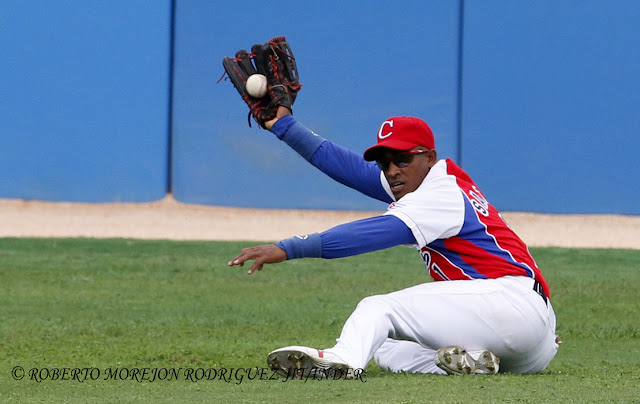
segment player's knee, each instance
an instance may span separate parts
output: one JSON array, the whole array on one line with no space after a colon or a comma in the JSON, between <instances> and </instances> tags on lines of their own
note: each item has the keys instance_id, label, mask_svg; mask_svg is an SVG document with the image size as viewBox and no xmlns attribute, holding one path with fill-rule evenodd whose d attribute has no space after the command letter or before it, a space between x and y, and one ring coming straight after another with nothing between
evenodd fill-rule
<instances>
[{"instance_id":1,"label":"player's knee","mask_svg":"<svg viewBox=\"0 0 640 404\"><path fill-rule=\"evenodd\" d=\"M388 301L384 295L375 295L363 298L358 304L357 308L361 310L365 310L382 315L386 314L390 310L391 306Z\"/></svg>"}]
</instances>

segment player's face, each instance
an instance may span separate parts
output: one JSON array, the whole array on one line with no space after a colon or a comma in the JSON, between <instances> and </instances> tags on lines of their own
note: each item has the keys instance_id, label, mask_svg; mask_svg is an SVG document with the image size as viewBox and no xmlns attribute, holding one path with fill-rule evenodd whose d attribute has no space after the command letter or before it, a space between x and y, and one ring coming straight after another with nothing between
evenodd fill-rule
<instances>
[{"instance_id":1,"label":"player's face","mask_svg":"<svg viewBox=\"0 0 640 404\"><path fill-rule=\"evenodd\" d=\"M402 151L386 149L376 161L382 170L396 200L398 200L407 194L416 190L421 184L433 165L437 162L437 154L435 150L430 150L423 147L416 147L408 151Z\"/></svg>"}]
</instances>

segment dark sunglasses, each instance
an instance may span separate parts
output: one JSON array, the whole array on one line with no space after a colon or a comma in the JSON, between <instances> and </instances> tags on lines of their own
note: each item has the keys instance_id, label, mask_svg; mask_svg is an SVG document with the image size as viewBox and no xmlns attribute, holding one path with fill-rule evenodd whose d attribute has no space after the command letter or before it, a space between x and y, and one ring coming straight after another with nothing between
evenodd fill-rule
<instances>
[{"instance_id":1,"label":"dark sunglasses","mask_svg":"<svg viewBox=\"0 0 640 404\"><path fill-rule=\"evenodd\" d=\"M423 153L428 152L428 150L411 150L395 154L390 157L382 156L376 159L376 163L381 170L386 171L389 169L391 162L399 168L404 168L408 166L412 161L415 155Z\"/></svg>"}]
</instances>

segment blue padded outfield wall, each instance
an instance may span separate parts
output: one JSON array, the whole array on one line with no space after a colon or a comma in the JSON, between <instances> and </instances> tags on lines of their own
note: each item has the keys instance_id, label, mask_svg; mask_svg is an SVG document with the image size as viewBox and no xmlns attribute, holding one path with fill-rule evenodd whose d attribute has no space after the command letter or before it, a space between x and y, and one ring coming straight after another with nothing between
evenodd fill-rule
<instances>
[{"instance_id":1,"label":"blue padded outfield wall","mask_svg":"<svg viewBox=\"0 0 640 404\"><path fill-rule=\"evenodd\" d=\"M286 35L294 49L303 85L294 109L296 118L322 136L360 153L375 142L375 134L381 122L392 115L416 115L426 120L434 130L440 157L450 157L467 169L497 208L507 211L640 214L637 153L640 149L640 25L640 3L632 0L546 0L534 2L449 0L427 1L316 2L280 1L278 17L268 16L265 3L251 0L242 4L243 10L261 10L240 19L237 5L225 2L194 0L73 1L59 2L29 0L0 2L0 38L4 63L0 64L0 170L0 198L15 198L97 202L158 200L169 191L182 202L243 207L380 210L387 207L328 180L267 131L247 125L247 109L229 81L217 82L223 72L221 58L277 35Z\"/></svg>"},{"instance_id":2,"label":"blue padded outfield wall","mask_svg":"<svg viewBox=\"0 0 640 404\"><path fill-rule=\"evenodd\" d=\"M285 1L277 4L284 14L276 18L255 19L249 23L239 23L237 5L195 0L178 0L176 10L173 136L173 193L178 200L197 203L274 208L380 209L386 206L334 182L320 173L271 134L254 125L250 129L247 123L247 108L230 81L215 83L224 71L221 63L223 56L233 56L238 49L251 47L257 41L265 41L276 35L286 34L295 55L303 86L294 106L295 117L319 135L360 153L375 142L379 126L386 118L396 115L420 115L429 119L437 135L443 153L452 155L456 149L457 58L459 9L456 1L416 2L417 7L390 7L388 1L373 1L362 7L362 3ZM288 32L273 32L280 20Z\"/></svg>"},{"instance_id":3,"label":"blue padded outfield wall","mask_svg":"<svg viewBox=\"0 0 640 404\"><path fill-rule=\"evenodd\" d=\"M17 1L0 1L0 45L2 61L0 71L0 197L68 201L144 201L160 199L167 193L168 149L171 1L113 1L79 0L67 1L31 0Z\"/></svg>"},{"instance_id":4,"label":"blue padded outfield wall","mask_svg":"<svg viewBox=\"0 0 640 404\"><path fill-rule=\"evenodd\" d=\"M462 111L462 162L492 203L504 210L564 213L615 213L640 214L640 164L637 157L640 152L640 1L569 1L544 0L540 1L465 1Z\"/></svg>"}]
</instances>

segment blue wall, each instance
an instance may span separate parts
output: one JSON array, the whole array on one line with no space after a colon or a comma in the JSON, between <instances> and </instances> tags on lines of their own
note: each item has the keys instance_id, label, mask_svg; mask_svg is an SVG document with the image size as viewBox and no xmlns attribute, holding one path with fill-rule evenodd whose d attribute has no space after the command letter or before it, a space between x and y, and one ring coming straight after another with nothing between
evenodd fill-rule
<instances>
[{"instance_id":1,"label":"blue wall","mask_svg":"<svg viewBox=\"0 0 640 404\"><path fill-rule=\"evenodd\" d=\"M640 1L564 1L542 0L537 2L467 1L465 7L462 163L493 203L504 210L564 213L615 213L640 214L636 201L640 197L638 152L640 145Z\"/></svg>"},{"instance_id":2,"label":"blue wall","mask_svg":"<svg viewBox=\"0 0 640 404\"><path fill-rule=\"evenodd\" d=\"M517 2L505 1L409 1L356 3L280 1L278 18L254 18L239 24L237 5L197 0L110 2L79 0L62 3L34 0L0 3L0 37L5 63L0 64L0 171L0 197L76 201L140 201L161 199L168 190L183 202L236 206L279 208L380 209L386 207L326 179L266 131L247 125L247 109L229 82L215 83L223 73L221 58L277 35L286 35L292 44L304 86L293 109L297 118L320 135L360 153L373 143L380 122L392 115L418 115L430 123L436 135L439 154L460 162L499 209L536 212L640 214L634 201L640 196L636 155L640 147L640 53L637 45L640 38L640 2L632 1L561 1ZM264 9L264 2L245 2L242 8ZM279 21L287 32L273 32Z\"/></svg>"},{"instance_id":3,"label":"blue wall","mask_svg":"<svg viewBox=\"0 0 640 404\"><path fill-rule=\"evenodd\" d=\"M238 29L237 4L179 0L176 9L176 27L173 132L173 193L178 200L206 204L276 208L380 209L387 206L350 190L315 172L314 168L273 136L254 125L249 129L247 122L248 109L230 82L215 83L224 71L221 63L223 56L233 56L237 50L285 33L291 44L304 86L294 107L294 115L317 134L361 153L374 142L379 125L388 117L396 115L420 115L428 117L437 134L442 153L453 155L456 149L457 54L459 10L456 1L431 2L414 7L391 7L387 1L375 1L362 8L335 2L333 8L319 2L286 1L278 3L279 19L288 32L275 32L273 18L256 19Z\"/></svg>"},{"instance_id":4,"label":"blue wall","mask_svg":"<svg viewBox=\"0 0 640 404\"><path fill-rule=\"evenodd\" d=\"M78 0L61 2L44 0L0 1L0 45L2 57L0 74L0 198L15 198L99 202L104 201L142 201L162 198L166 193L167 179L170 43L171 1L124 1Z\"/></svg>"}]
</instances>

